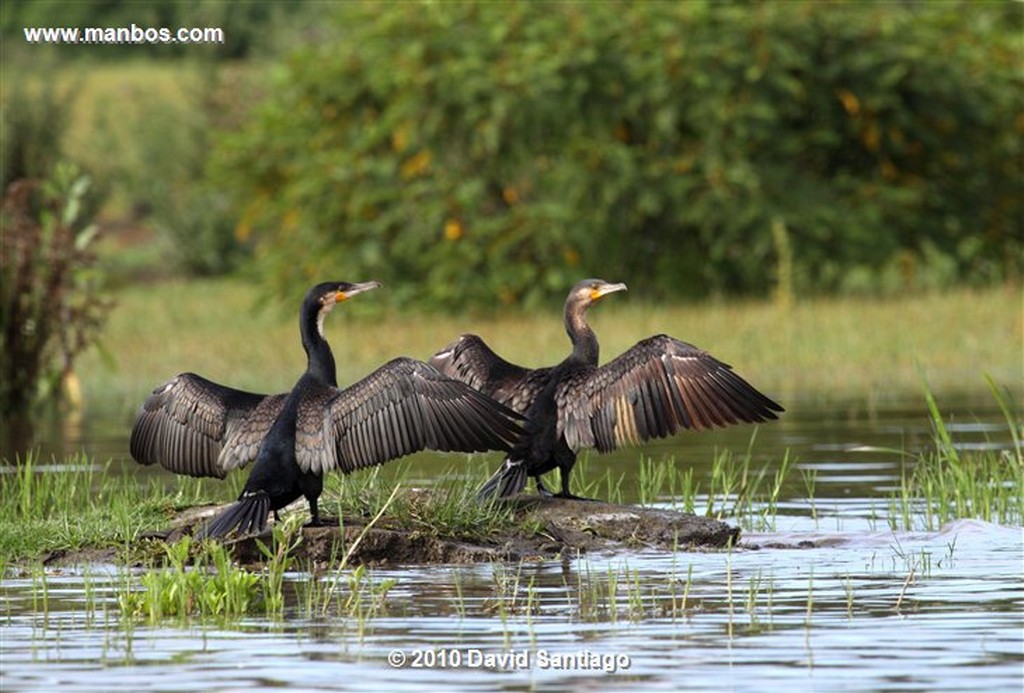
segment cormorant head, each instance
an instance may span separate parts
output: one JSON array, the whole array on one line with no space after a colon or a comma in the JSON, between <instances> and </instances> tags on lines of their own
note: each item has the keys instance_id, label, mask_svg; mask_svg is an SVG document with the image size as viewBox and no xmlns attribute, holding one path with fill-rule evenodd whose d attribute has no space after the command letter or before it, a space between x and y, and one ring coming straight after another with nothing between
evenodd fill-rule
<instances>
[{"instance_id":1,"label":"cormorant head","mask_svg":"<svg viewBox=\"0 0 1024 693\"><path fill-rule=\"evenodd\" d=\"M323 336L323 321L327 314L336 304L346 300L360 293L378 288L382 285L376 281L371 281L360 283L354 283L335 281L321 283L310 289L306 296L304 304L310 307L316 307L318 332Z\"/></svg>"},{"instance_id":2,"label":"cormorant head","mask_svg":"<svg viewBox=\"0 0 1024 693\"><path fill-rule=\"evenodd\" d=\"M627 290L627 286L623 283L610 283L600 279L591 278L580 281L570 291L567 303L577 304L584 308L588 307L610 293Z\"/></svg>"},{"instance_id":3,"label":"cormorant head","mask_svg":"<svg viewBox=\"0 0 1024 693\"><path fill-rule=\"evenodd\" d=\"M382 285L376 281L372 281L361 283L353 283L336 281L321 283L312 288L307 295L307 300L315 300L322 306L329 309L336 304L363 292L378 288Z\"/></svg>"}]
</instances>

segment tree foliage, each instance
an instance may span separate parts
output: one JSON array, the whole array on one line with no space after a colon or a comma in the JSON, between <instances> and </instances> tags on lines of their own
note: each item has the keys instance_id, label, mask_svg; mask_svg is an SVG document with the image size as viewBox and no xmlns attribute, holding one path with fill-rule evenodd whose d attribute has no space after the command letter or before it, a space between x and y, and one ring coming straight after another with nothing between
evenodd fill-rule
<instances>
[{"instance_id":1,"label":"tree foliage","mask_svg":"<svg viewBox=\"0 0 1024 693\"><path fill-rule=\"evenodd\" d=\"M283 290L322 276L382 279L399 300L428 298L444 306L537 301L588 275L605 276L654 295L765 294L781 281L797 293L900 290L962 282L991 282L1019 276L1024 248L1021 149L1024 120L1020 43L1022 7L1013 3L601 3L345 3L320 28L320 39L293 54L279 73L271 96L217 153L219 178L237 197L240 236L255 238L257 265Z\"/></svg>"},{"instance_id":2,"label":"tree foliage","mask_svg":"<svg viewBox=\"0 0 1024 693\"><path fill-rule=\"evenodd\" d=\"M0 287L0 421L29 418L39 404L58 398L61 381L72 373L75 358L94 343L113 304L102 294L102 274L96 267L93 246L98 231L88 215L90 179L71 164L59 163L48 180L20 178L7 186L3 199L0 253L3 258Z\"/></svg>"}]
</instances>

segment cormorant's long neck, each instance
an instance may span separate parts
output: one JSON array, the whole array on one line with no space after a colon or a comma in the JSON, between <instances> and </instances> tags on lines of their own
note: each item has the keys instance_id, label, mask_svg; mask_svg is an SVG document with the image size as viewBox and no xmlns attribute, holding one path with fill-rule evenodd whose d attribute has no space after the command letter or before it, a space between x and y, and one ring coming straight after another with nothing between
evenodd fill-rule
<instances>
[{"instance_id":1,"label":"cormorant's long neck","mask_svg":"<svg viewBox=\"0 0 1024 693\"><path fill-rule=\"evenodd\" d=\"M565 309L565 326L573 346L572 359L596 367L599 360L599 345L595 334L585 320L585 307L577 302L567 302Z\"/></svg>"},{"instance_id":2,"label":"cormorant's long neck","mask_svg":"<svg viewBox=\"0 0 1024 693\"><path fill-rule=\"evenodd\" d=\"M327 311L317 305L303 306L303 310L300 316L300 332L303 346L306 352L308 361L306 372L327 385L337 387L336 364L330 346L324 338L322 332L322 323Z\"/></svg>"}]
</instances>

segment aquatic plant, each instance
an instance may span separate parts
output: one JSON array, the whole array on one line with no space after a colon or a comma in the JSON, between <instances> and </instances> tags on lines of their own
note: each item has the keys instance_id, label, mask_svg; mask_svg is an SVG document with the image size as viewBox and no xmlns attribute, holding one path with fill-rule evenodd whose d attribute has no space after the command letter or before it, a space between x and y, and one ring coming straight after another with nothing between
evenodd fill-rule
<instances>
[{"instance_id":1,"label":"aquatic plant","mask_svg":"<svg viewBox=\"0 0 1024 693\"><path fill-rule=\"evenodd\" d=\"M732 518L744 529L771 530L775 528L775 518L782 495L794 467L794 458L787 451L777 463L770 461L755 468L752 453L756 433L755 429L745 454L737 458L730 450L718 452L713 460L705 511L706 515L719 519Z\"/></svg>"},{"instance_id":2,"label":"aquatic plant","mask_svg":"<svg viewBox=\"0 0 1024 693\"><path fill-rule=\"evenodd\" d=\"M268 583L258 575L235 565L226 547L215 542L194 544L188 536L175 543L165 544L164 566L152 568L143 573L137 584L128 583L118 597L121 612L131 618L141 617L152 623L168 618L190 619L194 618L205 619L213 617L232 618L263 610L270 611L273 598L265 588Z\"/></svg>"},{"instance_id":3,"label":"aquatic plant","mask_svg":"<svg viewBox=\"0 0 1024 693\"><path fill-rule=\"evenodd\" d=\"M625 474L620 474L616 478L608 468L601 474L596 476L592 470L594 466L594 456L591 451L585 450L580 453L574 466L574 475L581 488L581 496L587 498L595 498L610 503L622 503L624 495L623 486ZM560 483L560 472L551 471L546 476L557 488Z\"/></svg>"},{"instance_id":4,"label":"aquatic plant","mask_svg":"<svg viewBox=\"0 0 1024 693\"><path fill-rule=\"evenodd\" d=\"M656 461L649 457L641 456L638 469L638 485L637 489L639 504L643 506L650 506L666 497L670 499L673 507L692 513L695 508L695 488L692 467L687 467L685 471L680 472L673 458Z\"/></svg>"},{"instance_id":5,"label":"aquatic plant","mask_svg":"<svg viewBox=\"0 0 1024 693\"><path fill-rule=\"evenodd\" d=\"M932 448L918 454L907 456L902 470L899 488L890 497L889 525L894 529L923 529L931 531L954 519L973 518L995 523L1018 526L1024 523L1024 448L1022 442L1024 423L1020 414L1011 410L1008 399L991 378L987 377L988 386L1005 419L1012 441L1011 449L961 450L953 438L931 390L926 387L925 398L932 427Z\"/></svg>"}]
</instances>

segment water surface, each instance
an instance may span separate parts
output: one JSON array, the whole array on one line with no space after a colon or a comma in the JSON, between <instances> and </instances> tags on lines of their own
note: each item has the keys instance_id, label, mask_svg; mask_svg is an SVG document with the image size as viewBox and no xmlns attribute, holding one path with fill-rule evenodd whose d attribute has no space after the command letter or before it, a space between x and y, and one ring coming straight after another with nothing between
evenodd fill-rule
<instances>
[{"instance_id":1,"label":"water surface","mask_svg":"<svg viewBox=\"0 0 1024 693\"><path fill-rule=\"evenodd\" d=\"M281 620L255 616L231 623L130 623L120 612L117 596L139 577L120 567L96 565L8 575L3 579L3 652L0 685L4 691L190 690L586 690L606 685L618 690L965 690L1020 691L1024 678L1024 543L1021 529L961 518L933 531L893 531L885 515L908 451L928 446L932 434L922 401L895 401L876 405L795 403L781 422L760 427L751 441L751 428L685 436L615 456L591 456L576 483L614 477L626 501L635 500L637 456L674 459L706 483L714 452L726 449L770 465L788 450L798 466L769 527L745 532L740 546L730 551L684 552L629 551L514 563L375 568L368 575L374 585L392 585L376 610L350 617L334 604L315 616L302 604L290 604ZM1008 447L1010 433L995 406L982 396L941 404L958 445L965 449ZM118 460L124 459L124 425L108 425L111 435L61 442ZM450 460L427 456L413 460L407 474L417 483L430 484ZM292 583L347 578L330 571L325 575L289 574ZM803 479L814 471L814 502ZM125 459L125 474L140 471Z\"/></svg>"}]
</instances>

